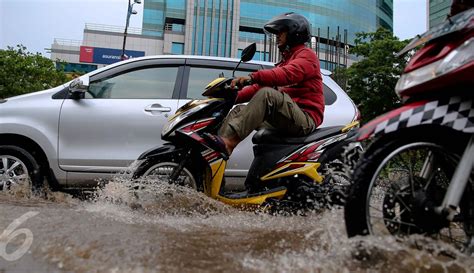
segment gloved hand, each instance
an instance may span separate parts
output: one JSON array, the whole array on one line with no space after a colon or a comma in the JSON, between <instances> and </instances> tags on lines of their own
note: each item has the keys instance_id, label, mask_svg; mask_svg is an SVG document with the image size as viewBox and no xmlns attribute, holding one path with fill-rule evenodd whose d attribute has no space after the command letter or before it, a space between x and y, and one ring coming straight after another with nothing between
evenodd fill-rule
<instances>
[{"instance_id":1,"label":"gloved hand","mask_svg":"<svg viewBox=\"0 0 474 273\"><path fill-rule=\"evenodd\" d=\"M227 100L233 103L233 106L236 102L238 94L238 90L232 89L230 89L228 93Z\"/></svg>"},{"instance_id":2,"label":"gloved hand","mask_svg":"<svg viewBox=\"0 0 474 273\"><path fill-rule=\"evenodd\" d=\"M231 88L233 89L237 86L238 87L242 87L247 85L251 85L252 84L252 80L250 76L240 76L242 77L238 77L232 80L231 84Z\"/></svg>"}]
</instances>

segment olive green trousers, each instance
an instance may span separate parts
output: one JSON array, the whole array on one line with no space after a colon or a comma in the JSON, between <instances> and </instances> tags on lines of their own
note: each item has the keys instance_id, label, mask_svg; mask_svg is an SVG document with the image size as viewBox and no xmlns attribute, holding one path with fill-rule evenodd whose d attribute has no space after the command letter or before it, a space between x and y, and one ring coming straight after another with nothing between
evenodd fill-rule
<instances>
[{"instance_id":1,"label":"olive green trousers","mask_svg":"<svg viewBox=\"0 0 474 273\"><path fill-rule=\"evenodd\" d=\"M271 128L281 130L283 135L296 137L300 136L304 136L312 132L316 127L313 119L294 102L288 94L276 90L268 87L264 87L257 92L247 105L238 105L231 110L222 125L218 133L222 137L230 138L236 135L242 140L250 134L254 129Z\"/></svg>"}]
</instances>

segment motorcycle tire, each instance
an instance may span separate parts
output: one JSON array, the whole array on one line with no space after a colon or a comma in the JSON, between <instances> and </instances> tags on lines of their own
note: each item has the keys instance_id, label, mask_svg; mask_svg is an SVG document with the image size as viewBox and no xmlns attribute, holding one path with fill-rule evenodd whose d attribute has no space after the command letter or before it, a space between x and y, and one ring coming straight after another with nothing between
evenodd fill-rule
<instances>
[{"instance_id":1,"label":"motorcycle tire","mask_svg":"<svg viewBox=\"0 0 474 273\"><path fill-rule=\"evenodd\" d=\"M454 132L430 128L423 129L410 129L402 130L391 135L382 137L371 145L358 163L354 171L353 181L344 211L347 234L351 237L359 235L388 235L403 236L413 234L437 235L440 239L448 228L451 232L451 223L433 212L426 212L426 207L432 208L440 205L452 175L467 142L468 136ZM473 194L474 186L472 175L461 201L459 218L460 226L468 241L473 235ZM431 179L425 179L421 176L417 176L414 168L404 170L402 166L411 164L418 169L428 157L434 160L432 164L436 164L434 170L430 175ZM469 242L455 245L459 248L466 246ZM423 154L428 156L423 160Z\"/></svg>"},{"instance_id":2,"label":"motorcycle tire","mask_svg":"<svg viewBox=\"0 0 474 273\"><path fill-rule=\"evenodd\" d=\"M187 187L192 188L198 191L202 191L202 182L200 173L196 170L191 168L189 164L185 165L178 176L177 181L168 181L169 177L175 168L179 166L179 161L171 157L169 158L153 158L145 160L137 169L133 175L133 179L141 179L148 183L153 181L153 183L166 181L166 182L176 184Z\"/></svg>"}]
</instances>

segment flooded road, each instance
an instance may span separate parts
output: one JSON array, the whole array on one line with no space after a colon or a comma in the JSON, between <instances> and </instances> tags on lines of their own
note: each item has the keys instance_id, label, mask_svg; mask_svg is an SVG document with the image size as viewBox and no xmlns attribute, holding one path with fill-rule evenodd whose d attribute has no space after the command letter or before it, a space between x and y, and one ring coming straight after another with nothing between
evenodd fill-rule
<instances>
[{"instance_id":1,"label":"flooded road","mask_svg":"<svg viewBox=\"0 0 474 273\"><path fill-rule=\"evenodd\" d=\"M414 236L398 243L393 237L379 238L372 237L348 239L345 233L342 210L338 208L310 213L303 216L272 216L261 212L243 211L221 204L189 189L165 185L161 185L131 193L123 181L116 179L88 200L81 200L62 193L48 193L46 198L30 197L22 191L11 193L0 193L0 272L244 272L461 272L474 272L474 258L463 255L447 245L427 239ZM20 257L14 256L23 250L25 254ZM14 230L20 232L15 237ZM28 238L32 239L28 247Z\"/></svg>"}]
</instances>

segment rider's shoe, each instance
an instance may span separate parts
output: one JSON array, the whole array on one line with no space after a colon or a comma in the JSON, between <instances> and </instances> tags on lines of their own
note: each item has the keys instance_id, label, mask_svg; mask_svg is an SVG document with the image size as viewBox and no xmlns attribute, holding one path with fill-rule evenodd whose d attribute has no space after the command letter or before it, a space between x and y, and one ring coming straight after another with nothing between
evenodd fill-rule
<instances>
[{"instance_id":1,"label":"rider's shoe","mask_svg":"<svg viewBox=\"0 0 474 273\"><path fill-rule=\"evenodd\" d=\"M210 143L213 147L212 148L216 149L216 150L224 155L228 158L229 157L229 153L227 151L225 143L221 137L217 135L215 135L208 133L204 133L203 136L203 138L210 142Z\"/></svg>"}]
</instances>

